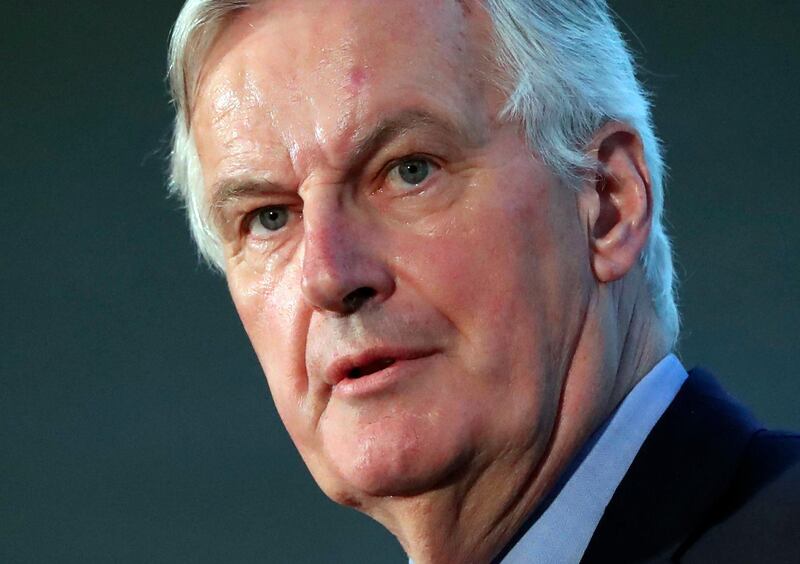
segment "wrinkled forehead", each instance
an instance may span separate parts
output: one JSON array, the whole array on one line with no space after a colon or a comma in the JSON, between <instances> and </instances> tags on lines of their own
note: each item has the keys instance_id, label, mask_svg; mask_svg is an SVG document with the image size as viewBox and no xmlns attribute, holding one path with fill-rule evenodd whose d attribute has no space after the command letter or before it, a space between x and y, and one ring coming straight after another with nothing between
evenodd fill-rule
<instances>
[{"instance_id":1,"label":"wrinkled forehead","mask_svg":"<svg viewBox=\"0 0 800 564\"><path fill-rule=\"evenodd\" d=\"M201 72L192 115L193 125L197 114L209 119L211 127L217 122L242 116L242 110L258 107L279 113L281 106L290 108L302 105L334 118L348 110L352 113L369 100L365 93L375 89L382 95L390 94L400 99L424 88L433 95L436 88L457 88L466 97L473 95L490 42L489 19L484 10L468 9L458 0L395 0L275 1L268 0L238 13L222 31L207 56Z\"/></svg>"}]
</instances>

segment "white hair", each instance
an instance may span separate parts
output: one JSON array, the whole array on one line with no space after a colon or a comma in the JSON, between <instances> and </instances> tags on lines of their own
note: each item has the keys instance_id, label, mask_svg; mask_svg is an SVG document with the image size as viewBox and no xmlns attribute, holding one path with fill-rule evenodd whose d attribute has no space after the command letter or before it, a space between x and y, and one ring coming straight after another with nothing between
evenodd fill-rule
<instances>
[{"instance_id":1,"label":"white hair","mask_svg":"<svg viewBox=\"0 0 800 564\"><path fill-rule=\"evenodd\" d=\"M679 316L675 299L676 286L671 247L663 222L664 182L665 171L660 144L653 127L648 96L636 77L632 58L604 0L483 0L494 23L496 60L504 83L499 85L507 94L507 102L499 117L523 124L530 146L550 169L569 186L597 166L585 150L596 131L607 121L622 121L637 131L642 141L645 160L649 170L652 194L652 224L648 242L640 257L653 305L669 340L674 345L679 331ZM184 201L192 234L201 255L216 269L224 270L224 259L220 240L210 221L204 198L203 179L196 148L190 130L190 110L204 58L217 35L234 13L255 4L261 0L187 0L179 15L173 30L169 50L168 73L176 114L171 163L171 190Z\"/></svg>"}]
</instances>

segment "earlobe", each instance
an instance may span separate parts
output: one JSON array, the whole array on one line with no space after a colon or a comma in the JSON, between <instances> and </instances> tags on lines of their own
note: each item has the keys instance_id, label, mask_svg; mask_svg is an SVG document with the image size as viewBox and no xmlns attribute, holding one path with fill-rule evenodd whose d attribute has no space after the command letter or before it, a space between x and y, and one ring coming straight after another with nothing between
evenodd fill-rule
<instances>
[{"instance_id":1,"label":"earlobe","mask_svg":"<svg viewBox=\"0 0 800 564\"><path fill-rule=\"evenodd\" d=\"M589 148L596 153L598 168L594 180L588 183L583 201L587 218L592 268L599 282L610 282L621 278L635 266L648 238L651 220L651 188L649 174L645 161L641 140L636 132L627 125L612 121L599 130Z\"/></svg>"}]
</instances>

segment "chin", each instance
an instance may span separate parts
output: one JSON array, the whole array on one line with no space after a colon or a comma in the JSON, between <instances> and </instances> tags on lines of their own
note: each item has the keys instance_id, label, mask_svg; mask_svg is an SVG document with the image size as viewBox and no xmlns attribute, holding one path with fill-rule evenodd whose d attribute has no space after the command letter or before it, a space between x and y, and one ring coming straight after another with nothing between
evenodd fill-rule
<instances>
[{"instance_id":1,"label":"chin","mask_svg":"<svg viewBox=\"0 0 800 564\"><path fill-rule=\"evenodd\" d=\"M365 497L412 496L443 487L465 466L470 458L463 437L453 436L428 420L410 416L387 418L354 432L333 433L325 443L324 456L340 487L335 487L335 492L325 492L335 501L349 505L351 499Z\"/></svg>"}]
</instances>

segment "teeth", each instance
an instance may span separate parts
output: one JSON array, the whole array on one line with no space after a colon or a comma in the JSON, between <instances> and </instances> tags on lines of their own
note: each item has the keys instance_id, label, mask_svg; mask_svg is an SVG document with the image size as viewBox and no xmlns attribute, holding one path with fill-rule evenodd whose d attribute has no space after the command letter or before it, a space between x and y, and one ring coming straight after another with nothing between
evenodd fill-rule
<instances>
[{"instance_id":1,"label":"teeth","mask_svg":"<svg viewBox=\"0 0 800 564\"><path fill-rule=\"evenodd\" d=\"M353 367L348 373L348 378L355 379L377 372L384 369L393 364L396 360L389 358L384 359L380 359L360 367Z\"/></svg>"}]
</instances>

